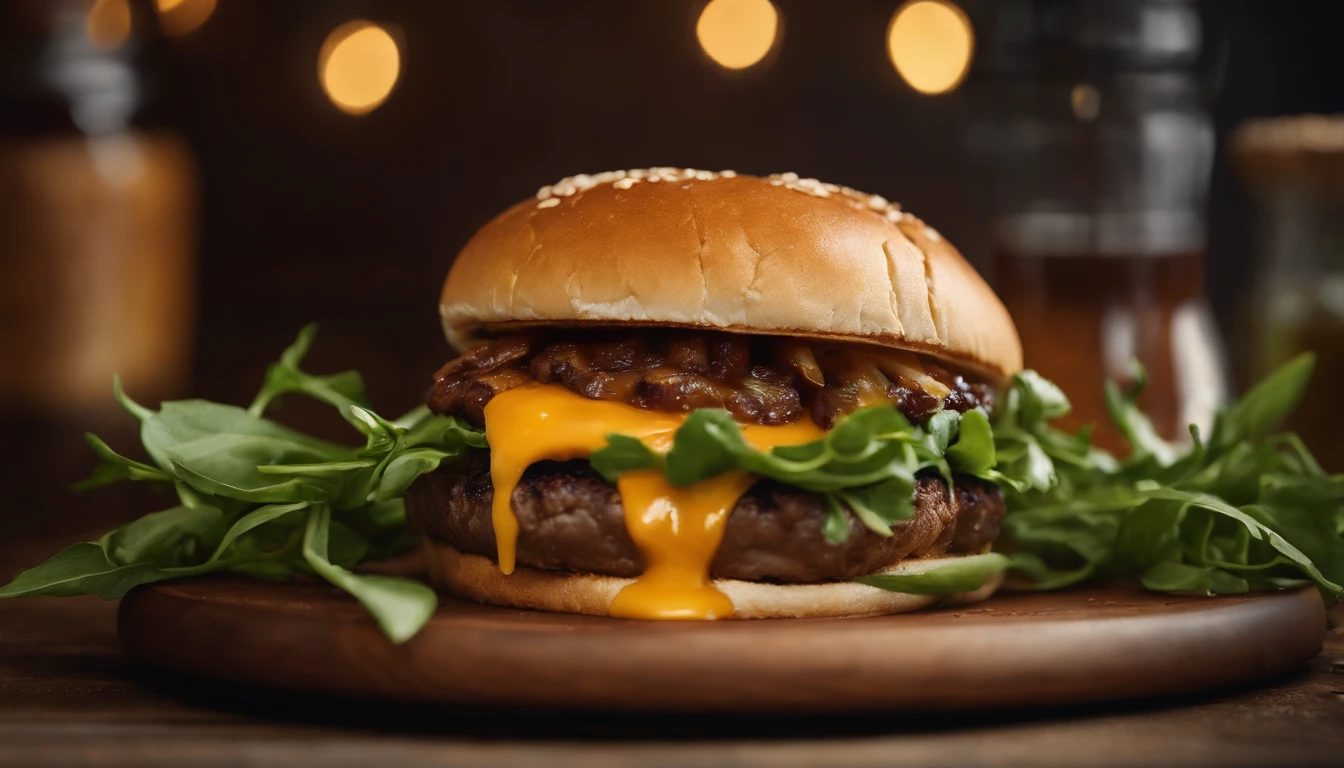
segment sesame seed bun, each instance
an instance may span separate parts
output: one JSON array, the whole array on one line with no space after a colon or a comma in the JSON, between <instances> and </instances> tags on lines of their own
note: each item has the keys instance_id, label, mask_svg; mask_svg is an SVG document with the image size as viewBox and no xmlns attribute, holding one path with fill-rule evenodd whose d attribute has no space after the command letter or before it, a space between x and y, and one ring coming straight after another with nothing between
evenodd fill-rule
<instances>
[{"instance_id":1,"label":"sesame seed bun","mask_svg":"<svg viewBox=\"0 0 1344 768\"><path fill-rule=\"evenodd\" d=\"M430 583L454 594L488 604L557 612L609 616L612 599L634 579L584 573L557 572L520 568L505 576L491 559L461 552L449 545L428 539L424 545ZM839 618L903 613L940 605L973 603L989 598L1003 581L1002 573L974 591L949 595L928 595L893 592L850 581L784 584L717 579L712 583L732 601L735 619L799 618ZM959 555L902 560L877 573L915 573Z\"/></svg>"},{"instance_id":2,"label":"sesame seed bun","mask_svg":"<svg viewBox=\"0 0 1344 768\"><path fill-rule=\"evenodd\" d=\"M685 169L655 168L572 177L540 190L535 198L516 204L483 227L460 252L442 289L440 311L449 341L461 350L515 329L540 326L667 326L860 342L924 353L997 380L1022 369L1022 349L1014 324L1000 300L951 244L923 222L882 198L786 173L768 178Z\"/></svg>"}]
</instances>

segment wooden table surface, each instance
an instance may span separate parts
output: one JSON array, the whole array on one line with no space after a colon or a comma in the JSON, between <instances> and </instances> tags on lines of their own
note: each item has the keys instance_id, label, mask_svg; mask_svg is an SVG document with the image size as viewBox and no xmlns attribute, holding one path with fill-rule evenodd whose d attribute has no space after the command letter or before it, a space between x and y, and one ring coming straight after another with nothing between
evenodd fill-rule
<instances>
[{"instance_id":1,"label":"wooden table surface","mask_svg":"<svg viewBox=\"0 0 1344 768\"><path fill-rule=\"evenodd\" d=\"M232 689L154 674L133 667L123 658L115 634L115 604L91 598L0 601L0 766L163 765L397 766L430 764L559 766L664 765L800 766L927 765L1344 765L1344 633L1330 632L1324 653L1303 670L1264 684L1192 696L1110 705L986 714L777 717L629 716L583 712L515 712L371 705Z\"/></svg>"}]
</instances>

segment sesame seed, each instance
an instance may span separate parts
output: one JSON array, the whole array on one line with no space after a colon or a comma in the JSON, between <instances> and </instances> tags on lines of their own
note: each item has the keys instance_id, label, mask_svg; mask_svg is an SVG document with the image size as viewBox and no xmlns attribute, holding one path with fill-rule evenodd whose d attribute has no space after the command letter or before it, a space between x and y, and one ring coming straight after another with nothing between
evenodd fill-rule
<instances>
[{"instance_id":1,"label":"sesame seed","mask_svg":"<svg viewBox=\"0 0 1344 768\"><path fill-rule=\"evenodd\" d=\"M592 174L576 174L539 189L536 194L540 208L550 208L559 204L559 198L571 196L608 183L619 190L627 190L640 181L659 182L705 181L736 178L738 174L734 170L713 171L665 166L655 166L647 168L608 171ZM835 194L843 195L846 204L857 210L870 211L893 223L904 221L906 215L899 204L890 202L884 196L865 193L850 187L822 182L815 178L805 178L792 171L769 175L768 184L821 198L828 198ZM941 235L931 228L925 227L924 235L935 242L941 240ZM689 188L689 184L677 184L682 188Z\"/></svg>"},{"instance_id":2,"label":"sesame seed","mask_svg":"<svg viewBox=\"0 0 1344 768\"><path fill-rule=\"evenodd\" d=\"M934 242L940 242L942 239L941 235L935 230L933 228L926 225L923 232L924 236Z\"/></svg>"}]
</instances>

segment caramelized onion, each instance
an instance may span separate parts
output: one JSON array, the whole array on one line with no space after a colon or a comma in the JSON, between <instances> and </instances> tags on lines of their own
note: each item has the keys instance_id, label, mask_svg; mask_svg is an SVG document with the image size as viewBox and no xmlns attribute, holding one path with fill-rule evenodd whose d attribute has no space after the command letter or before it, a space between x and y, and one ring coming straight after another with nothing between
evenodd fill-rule
<instances>
[{"instance_id":1,"label":"caramelized onion","mask_svg":"<svg viewBox=\"0 0 1344 768\"><path fill-rule=\"evenodd\" d=\"M784 364L794 371L808 383L816 387L825 387L825 382L824 374L814 355L810 346L802 341L794 340L786 340L780 343L780 355Z\"/></svg>"},{"instance_id":2,"label":"caramelized onion","mask_svg":"<svg viewBox=\"0 0 1344 768\"><path fill-rule=\"evenodd\" d=\"M951 391L949 387L928 374L917 357L913 353L883 351L872 356L877 366L893 379L905 379L912 386L921 388L940 399L947 397Z\"/></svg>"},{"instance_id":3,"label":"caramelized onion","mask_svg":"<svg viewBox=\"0 0 1344 768\"><path fill-rule=\"evenodd\" d=\"M435 379L442 379L466 372L491 370L525 358L532 349L527 339L522 337L508 337L471 350L446 364L436 374Z\"/></svg>"},{"instance_id":4,"label":"caramelized onion","mask_svg":"<svg viewBox=\"0 0 1344 768\"><path fill-rule=\"evenodd\" d=\"M513 336L470 351L441 368L426 401L434 412L458 414L479 428L485 403L498 393L532 381L561 385L588 398L621 402L648 409L682 413L701 408L725 408L742 422L772 425L794 421L806 412L826 429L847 414L861 407L892 403L914 422L923 422L941 407L961 411L993 403L989 386L971 382L911 353L846 345L820 345L797 339L776 340L731 334L648 331L635 338L590 334L555 342Z\"/></svg>"}]
</instances>

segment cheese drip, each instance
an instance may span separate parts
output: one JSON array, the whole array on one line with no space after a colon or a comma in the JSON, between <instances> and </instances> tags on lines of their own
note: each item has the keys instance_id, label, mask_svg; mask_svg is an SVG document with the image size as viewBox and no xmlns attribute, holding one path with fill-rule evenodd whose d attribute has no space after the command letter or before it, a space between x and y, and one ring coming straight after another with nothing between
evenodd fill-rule
<instances>
[{"instance_id":1,"label":"cheese drip","mask_svg":"<svg viewBox=\"0 0 1344 768\"><path fill-rule=\"evenodd\" d=\"M731 601L711 584L708 571L722 538L727 519L740 496L750 488L756 477L740 471L728 472L687 488L673 487L657 469L626 472L618 480L627 530L646 561L646 572L617 595L611 606L612 615L630 618L667 619L715 619L732 615ZM638 438L655 451L667 451L686 415L644 410L622 403L587 399L557 385L524 385L496 395L485 407L486 436L491 449L491 477L494 491L492 514L500 570L507 574L515 570L518 523L510 500L526 468L539 461L585 458L606 445L607 434L618 433ZM745 441L759 449L812 442L825 434L807 417L794 423L775 427L743 425Z\"/></svg>"}]
</instances>

